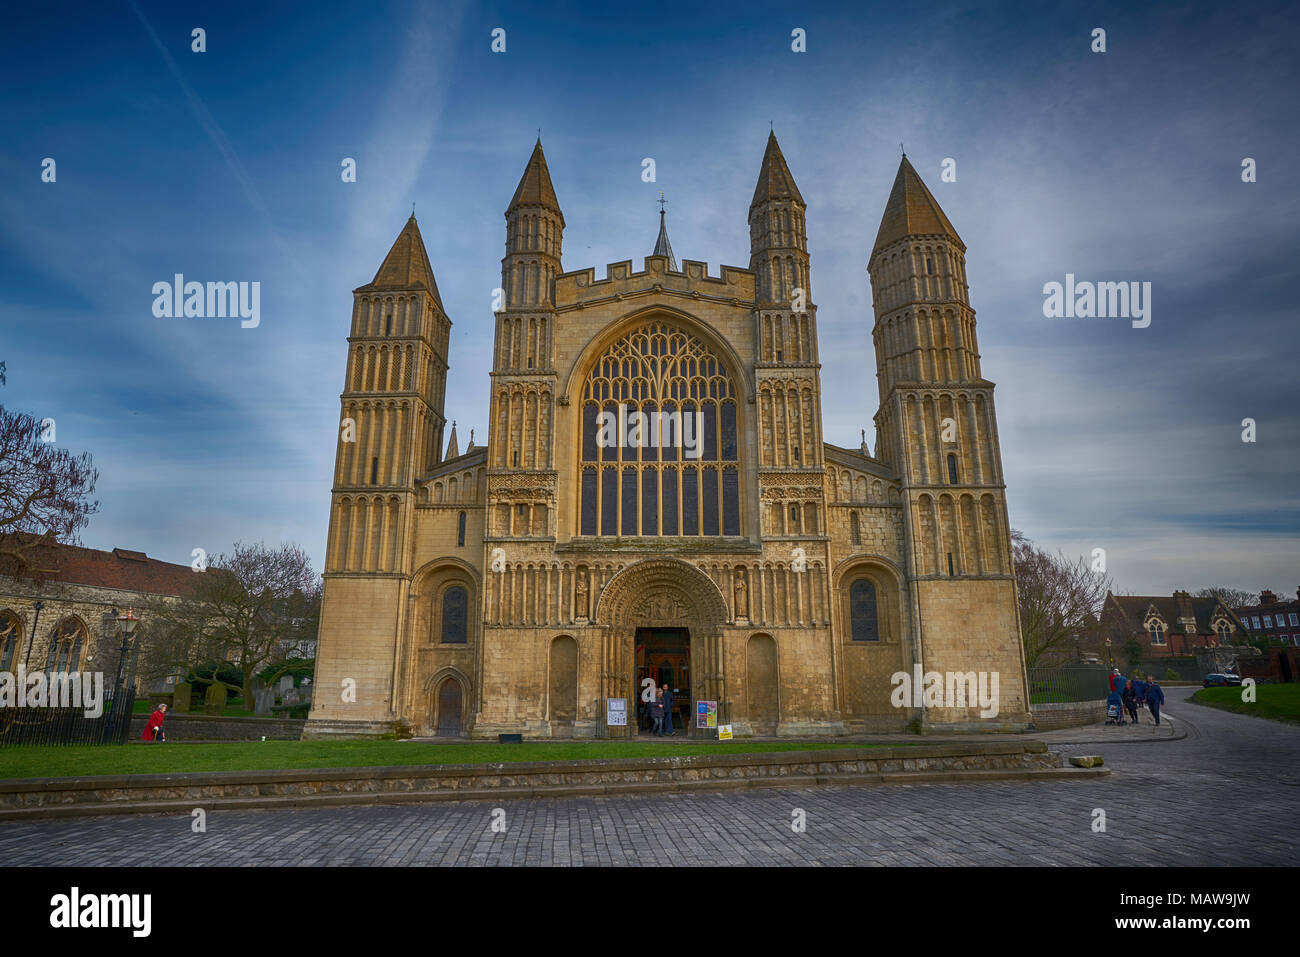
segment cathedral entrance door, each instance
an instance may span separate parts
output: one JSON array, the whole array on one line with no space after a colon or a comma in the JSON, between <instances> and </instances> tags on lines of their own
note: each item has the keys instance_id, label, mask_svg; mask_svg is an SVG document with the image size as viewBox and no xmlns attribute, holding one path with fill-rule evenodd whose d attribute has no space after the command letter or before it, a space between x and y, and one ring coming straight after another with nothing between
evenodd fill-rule
<instances>
[{"instance_id":1,"label":"cathedral entrance door","mask_svg":"<svg viewBox=\"0 0 1300 957\"><path fill-rule=\"evenodd\" d=\"M668 686L673 695L672 714L672 728L680 734L690 732L692 711L690 637L688 628L680 627L664 628L644 627L635 629L635 652L638 731L649 734L654 727L649 715L649 700L647 696L653 681L653 687Z\"/></svg>"},{"instance_id":2,"label":"cathedral entrance door","mask_svg":"<svg viewBox=\"0 0 1300 957\"><path fill-rule=\"evenodd\" d=\"M462 708L461 686L454 678L448 677L442 682L437 695L437 736L460 736L462 732L461 712Z\"/></svg>"}]
</instances>

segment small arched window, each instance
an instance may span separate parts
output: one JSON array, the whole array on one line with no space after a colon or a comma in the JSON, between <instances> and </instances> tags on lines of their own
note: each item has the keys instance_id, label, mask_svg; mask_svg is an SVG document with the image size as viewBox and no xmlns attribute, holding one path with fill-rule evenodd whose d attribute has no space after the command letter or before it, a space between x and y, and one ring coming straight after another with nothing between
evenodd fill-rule
<instances>
[{"instance_id":1,"label":"small arched window","mask_svg":"<svg viewBox=\"0 0 1300 957\"><path fill-rule=\"evenodd\" d=\"M927 274L933 275L934 273L933 259L927 256L926 262Z\"/></svg>"},{"instance_id":2,"label":"small arched window","mask_svg":"<svg viewBox=\"0 0 1300 957\"><path fill-rule=\"evenodd\" d=\"M1164 645L1165 641L1163 624L1157 621L1152 621L1149 626L1149 636L1151 645Z\"/></svg>"},{"instance_id":3,"label":"small arched window","mask_svg":"<svg viewBox=\"0 0 1300 957\"><path fill-rule=\"evenodd\" d=\"M458 547L462 547L465 545L466 529L466 525L467 519L466 512L462 511L458 513L458 520L457 543Z\"/></svg>"},{"instance_id":4,"label":"small arched window","mask_svg":"<svg viewBox=\"0 0 1300 957\"><path fill-rule=\"evenodd\" d=\"M957 456L953 453L949 453L947 459L949 482L954 485L959 483L957 461Z\"/></svg>"},{"instance_id":5,"label":"small arched window","mask_svg":"<svg viewBox=\"0 0 1300 957\"><path fill-rule=\"evenodd\" d=\"M1229 643L1230 639L1230 628L1226 621L1221 619L1217 624L1216 629L1219 638L1222 643Z\"/></svg>"},{"instance_id":6,"label":"small arched window","mask_svg":"<svg viewBox=\"0 0 1300 957\"><path fill-rule=\"evenodd\" d=\"M21 642L21 622L13 612L6 611L0 614L0 672L12 672Z\"/></svg>"},{"instance_id":7,"label":"small arched window","mask_svg":"<svg viewBox=\"0 0 1300 957\"><path fill-rule=\"evenodd\" d=\"M860 521L857 513L855 512L850 514L850 521L851 543L854 545L861 545L861 540Z\"/></svg>"},{"instance_id":8,"label":"small arched window","mask_svg":"<svg viewBox=\"0 0 1300 957\"><path fill-rule=\"evenodd\" d=\"M465 588L454 584L443 593L441 632L441 640L443 644L463 644L467 642L467 624L468 594Z\"/></svg>"},{"instance_id":9,"label":"small arched window","mask_svg":"<svg viewBox=\"0 0 1300 957\"><path fill-rule=\"evenodd\" d=\"M79 670L80 666L82 649L87 636L84 624L78 618L69 618L59 623L52 634L46 662L46 671L52 673Z\"/></svg>"},{"instance_id":10,"label":"small arched window","mask_svg":"<svg viewBox=\"0 0 1300 957\"><path fill-rule=\"evenodd\" d=\"M851 635L853 641L879 641L879 629L875 585L867 578L858 578L852 582L849 590Z\"/></svg>"}]
</instances>

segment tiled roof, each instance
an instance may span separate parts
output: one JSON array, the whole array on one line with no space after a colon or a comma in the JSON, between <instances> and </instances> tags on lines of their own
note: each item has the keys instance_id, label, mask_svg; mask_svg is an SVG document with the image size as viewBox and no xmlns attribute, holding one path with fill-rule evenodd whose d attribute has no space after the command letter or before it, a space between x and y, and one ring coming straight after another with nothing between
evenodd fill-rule
<instances>
[{"instance_id":1,"label":"tiled roof","mask_svg":"<svg viewBox=\"0 0 1300 957\"><path fill-rule=\"evenodd\" d=\"M560 207L552 184L541 143L539 138L524 173L508 208L512 209L521 205L537 205L560 212Z\"/></svg>"},{"instance_id":2,"label":"tiled roof","mask_svg":"<svg viewBox=\"0 0 1300 957\"><path fill-rule=\"evenodd\" d=\"M104 551L69 545L56 544L37 548L32 558L33 567L53 570L44 576L45 581L113 588L159 595L187 595L194 589L196 572L189 565L180 565L149 558L144 552L116 548L112 551Z\"/></svg>"},{"instance_id":3,"label":"tiled roof","mask_svg":"<svg viewBox=\"0 0 1300 957\"><path fill-rule=\"evenodd\" d=\"M1135 630L1144 630L1148 610L1153 606L1167 626L1169 633L1184 633L1184 626L1179 622L1183 614L1178 599L1172 596L1111 596L1111 600ZM1235 619L1234 612L1215 598L1190 596L1186 601L1195 620L1197 634L1213 634L1212 623L1216 608L1223 607L1229 619Z\"/></svg>"}]
</instances>

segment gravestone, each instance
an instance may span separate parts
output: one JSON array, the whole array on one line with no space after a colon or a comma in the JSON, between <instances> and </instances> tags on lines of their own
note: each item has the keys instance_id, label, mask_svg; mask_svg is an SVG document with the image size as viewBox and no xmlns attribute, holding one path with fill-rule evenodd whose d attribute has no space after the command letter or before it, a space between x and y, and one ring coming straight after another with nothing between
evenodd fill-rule
<instances>
[{"instance_id":1,"label":"gravestone","mask_svg":"<svg viewBox=\"0 0 1300 957\"><path fill-rule=\"evenodd\" d=\"M283 675L279 680L278 689L282 695L292 690L294 686L294 677L291 675Z\"/></svg>"},{"instance_id":2,"label":"gravestone","mask_svg":"<svg viewBox=\"0 0 1300 957\"><path fill-rule=\"evenodd\" d=\"M214 683L209 685L205 698L205 712L210 715L218 716L222 715L225 709L228 691L224 685Z\"/></svg>"},{"instance_id":3,"label":"gravestone","mask_svg":"<svg viewBox=\"0 0 1300 957\"><path fill-rule=\"evenodd\" d=\"M172 710L177 713L189 713L192 708L192 686L187 682L181 682L176 684L173 690L173 695Z\"/></svg>"},{"instance_id":4,"label":"gravestone","mask_svg":"<svg viewBox=\"0 0 1300 957\"><path fill-rule=\"evenodd\" d=\"M254 700L255 704L254 711L255 715L270 715L275 701L275 690L272 688L265 688L254 692Z\"/></svg>"}]
</instances>

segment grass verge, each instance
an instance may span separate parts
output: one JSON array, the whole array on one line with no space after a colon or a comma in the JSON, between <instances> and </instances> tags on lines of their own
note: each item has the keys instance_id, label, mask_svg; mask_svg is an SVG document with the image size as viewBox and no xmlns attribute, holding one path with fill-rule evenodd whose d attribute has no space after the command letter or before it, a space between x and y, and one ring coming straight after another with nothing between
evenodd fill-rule
<instances>
[{"instance_id":1,"label":"grass verge","mask_svg":"<svg viewBox=\"0 0 1300 957\"><path fill-rule=\"evenodd\" d=\"M1237 713L1292 723L1300 723L1300 684L1264 684L1253 687L1257 699L1253 702L1242 701L1243 689L1239 687L1225 687L1203 688L1192 695L1191 700L1196 703Z\"/></svg>"}]
</instances>

